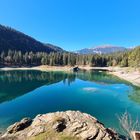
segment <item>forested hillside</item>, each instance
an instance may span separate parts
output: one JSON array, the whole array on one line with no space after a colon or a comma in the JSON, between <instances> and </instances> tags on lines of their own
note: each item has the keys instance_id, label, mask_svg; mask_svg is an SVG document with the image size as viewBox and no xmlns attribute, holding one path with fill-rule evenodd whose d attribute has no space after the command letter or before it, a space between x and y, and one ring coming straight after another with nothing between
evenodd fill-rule
<instances>
[{"instance_id":1,"label":"forested hillside","mask_svg":"<svg viewBox=\"0 0 140 140\"><path fill-rule=\"evenodd\" d=\"M8 53L2 52L1 51L0 58L0 64L3 65L16 65L20 66L27 65L29 66L34 65L46 65L55 66L59 65L63 66L68 65L74 66L75 65L80 65L99 66L110 66L133 67L140 67L140 47L135 48L126 52L114 53L115 54L101 55L96 54L88 55L81 55L73 53L69 53L65 52L64 53L60 52L54 53L55 52L50 53L38 52L35 53L31 52L22 53L21 51L13 51L9 50Z\"/></svg>"},{"instance_id":2,"label":"forested hillside","mask_svg":"<svg viewBox=\"0 0 140 140\"><path fill-rule=\"evenodd\" d=\"M134 50L129 53L128 54L128 65L131 66L136 67L140 67L140 45L138 48L137 46Z\"/></svg>"},{"instance_id":3,"label":"forested hillside","mask_svg":"<svg viewBox=\"0 0 140 140\"><path fill-rule=\"evenodd\" d=\"M56 46L49 44L44 44L27 35L25 35L25 34L15 30L16 29L13 29L9 27L7 27L0 25L0 52L4 51L5 52L9 51L7 50L21 51L22 53L29 52L46 52L48 53L52 52L63 51L62 49Z\"/></svg>"},{"instance_id":4,"label":"forested hillside","mask_svg":"<svg viewBox=\"0 0 140 140\"><path fill-rule=\"evenodd\" d=\"M131 50L129 50L126 52L120 53L116 53L109 55L105 56L107 57L108 65L118 66L125 67L140 67L140 46L138 46Z\"/></svg>"}]
</instances>

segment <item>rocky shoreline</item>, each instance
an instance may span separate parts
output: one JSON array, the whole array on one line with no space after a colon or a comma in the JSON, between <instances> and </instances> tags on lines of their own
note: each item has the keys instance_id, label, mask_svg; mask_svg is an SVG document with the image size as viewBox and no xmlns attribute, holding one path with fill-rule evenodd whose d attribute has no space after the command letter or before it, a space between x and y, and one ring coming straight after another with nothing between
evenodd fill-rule
<instances>
[{"instance_id":1,"label":"rocky shoreline","mask_svg":"<svg viewBox=\"0 0 140 140\"><path fill-rule=\"evenodd\" d=\"M79 112L80 111L67 111L63 112L59 112L37 115L33 120L28 118L23 119L19 122L17 122L7 128L7 132L1 136L0 140L120 140L119 135L111 129L109 128L105 128L105 126L95 118L88 114Z\"/></svg>"}]
</instances>

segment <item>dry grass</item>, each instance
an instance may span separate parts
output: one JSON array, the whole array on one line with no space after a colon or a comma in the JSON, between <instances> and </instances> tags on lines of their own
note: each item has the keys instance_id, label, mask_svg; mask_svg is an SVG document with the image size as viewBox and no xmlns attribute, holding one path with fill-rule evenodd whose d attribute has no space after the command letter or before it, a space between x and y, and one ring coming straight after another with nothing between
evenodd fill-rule
<instances>
[{"instance_id":1,"label":"dry grass","mask_svg":"<svg viewBox=\"0 0 140 140\"><path fill-rule=\"evenodd\" d=\"M125 135L129 138L133 139L132 133L130 132L135 131L136 131L140 130L140 124L138 119L133 120L131 114L130 114L126 111L125 113L120 116L118 116L118 119L120 123L121 128Z\"/></svg>"},{"instance_id":2,"label":"dry grass","mask_svg":"<svg viewBox=\"0 0 140 140\"><path fill-rule=\"evenodd\" d=\"M51 128L53 127L47 127L47 131L36 136L30 138L27 140L80 140L80 138L70 135L64 133L66 132L60 132L56 131L53 129ZM62 117L56 116L53 118L53 121L51 125L55 124L57 122L62 122L66 120Z\"/></svg>"},{"instance_id":3,"label":"dry grass","mask_svg":"<svg viewBox=\"0 0 140 140\"><path fill-rule=\"evenodd\" d=\"M54 131L47 131L47 132L40 134L37 136L31 138L28 140L81 140L77 137L66 135L62 133L57 133Z\"/></svg>"}]
</instances>

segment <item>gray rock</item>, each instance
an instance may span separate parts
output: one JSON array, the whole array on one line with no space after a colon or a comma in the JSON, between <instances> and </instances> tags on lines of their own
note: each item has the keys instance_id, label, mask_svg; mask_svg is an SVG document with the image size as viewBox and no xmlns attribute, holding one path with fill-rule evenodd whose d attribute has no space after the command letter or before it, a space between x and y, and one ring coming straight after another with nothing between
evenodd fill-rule
<instances>
[{"instance_id":1,"label":"gray rock","mask_svg":"<svg viewBox=\"0 0 140 140\"><path fill-rule=\"evenodd\" d=\"M16 122L16 123L12 125L7 128L7 132L11 134L11 133L15 133L24 129L30 125L32 121L30 118L26 118L22 119L20 122Z\"/></svg>"},{"instance_id":2,"label":"gray rock","mask_svg":"<svg viewBox=\"0 0 140 140\"><path fill-rule=\"evenodd\" d=\"M28 132L27 137L36 136L40 134L45 132L46 130L44 126L38 126L32 129Z\"/></svg>"},{"instance_id":3,"label":"gray rock","mask_svg":"<svg viewBox=\"0 0 140 140\"><path fill-rule=\"evenodd\" d=\"M73 136L78 138L81 140L115 140L119 139L117 133L116 133L112 130L108 128L105 128L103 124L99 122L96 118L92 117L92 116L85 113L82 113L78 111L68 111L64 112L58 112L45 114L36 116L33 121L32 121L28 119L24 119L21 121L9 127L6 134L2 136L4 138L8 137L7 138L12 136L17 138L18 139L23 139L21 140L28 139L31 137L39 135L40 133L49 132L53 131L54 133L59 134L59 133L64 134L68 136Z\"/></svg>"}]
</instances>

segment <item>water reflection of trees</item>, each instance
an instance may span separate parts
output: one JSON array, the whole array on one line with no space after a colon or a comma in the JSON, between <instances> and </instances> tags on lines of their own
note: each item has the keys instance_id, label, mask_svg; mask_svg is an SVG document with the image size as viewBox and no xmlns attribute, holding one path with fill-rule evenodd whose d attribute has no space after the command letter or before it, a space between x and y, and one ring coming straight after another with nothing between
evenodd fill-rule
<instances>
[{"instance_id":1,"label":"water reflection of trees","mask_svg":"<svg viewBox=\"0 0 140 140\"><path fill-rule=\"evenodd\" d=\"M69 84L70 83L75 80L76 75L72 73L55 72L46 72L34 71L30 71L26 70L28 71L0 71L0 82L6 82L11 83L15 82L16 83L26 81L35 81L33 80L39 81L43 81L48 82L46 83L47 85L49 81L50 82L54 82L56 81L68 79Z\"/></svg>"},{"instance_id":2,"label":"water reflection of trees","mask_svg":"<svg viewBox=\"0 0 140 140\"><path fill-rule=\"evenodd\" d=\"M134 87L134 91L133 89L132 94L129 95L129 98L135 102L139 104L140 104L140 88L138 87Z\"/></svg>"},{"instance_id":3,"label":"water reflection of trees","mask_svg":"<svg viewBox=\"0 0 140 140\"><path fill-rule=\"evenodd\" d=\"M62 81L66 84L70 85L70 83L74 81L76 77L76 75L71 73L55 72L49 72L31 71L0 71L0 102L1 102L13 99L24 94L29 92L35 89L44 85L48 85Z\"/></svg>"},{"instance_id":4,"label":"water reflection of trees","mask_svg":"<svg viewBox=\"0 0 140 140\"><path fill-rule=\"evenodd\" d=\"M107 72L96 71L90 70L92 71L83 71L77 74L77 77L82 80L90 81L102 84L112 84L119 83L123 83L124 81L112 75L105 73Z\"/></svg>"},{"instance_id":5,"label":"water reflection of trees","mask_svg":"<svg viewBox=\"0 0 140 140\"><path fill-rule=\"evenodd\" d=\"M68 84L69 85L73 82L74 82L76 78L86 81L90 81L95 82L101 84L107 84L124 83L124 81L118 78L111 75L106 74L105 72L91 71L79 71L78 73L74 73L54 72L50 72L32 71L0 71L0 103L5 101L10 100L29 92L34 90L35 89L44 85L48 85L62 81L63 81L64 84ZM129 95L129 98L134 101L140 103L140 88L135 88L133 94Z\"/></svg>"},{"instance_id":6,"label":"water reflection of trees","mask_svg":"<svg viewBox=\"0 0 140 140\"><path fill-rule=\"evenodd\" d=\"M128 95L129 99L130 99L135 102L139 104L140 104L140 88L132 85L132 84L126 81L122 80L117 77L110 74L105 73L107 72L92 71L84 71L80 73L78 73L77 77L80 79L84 80L91 81L102 84L113 84L118 83L116 84L121 83L119 84L124 83L125 83L131 86L133 86L133 90L131 94Z\"/></svg>"}]
</instances>

